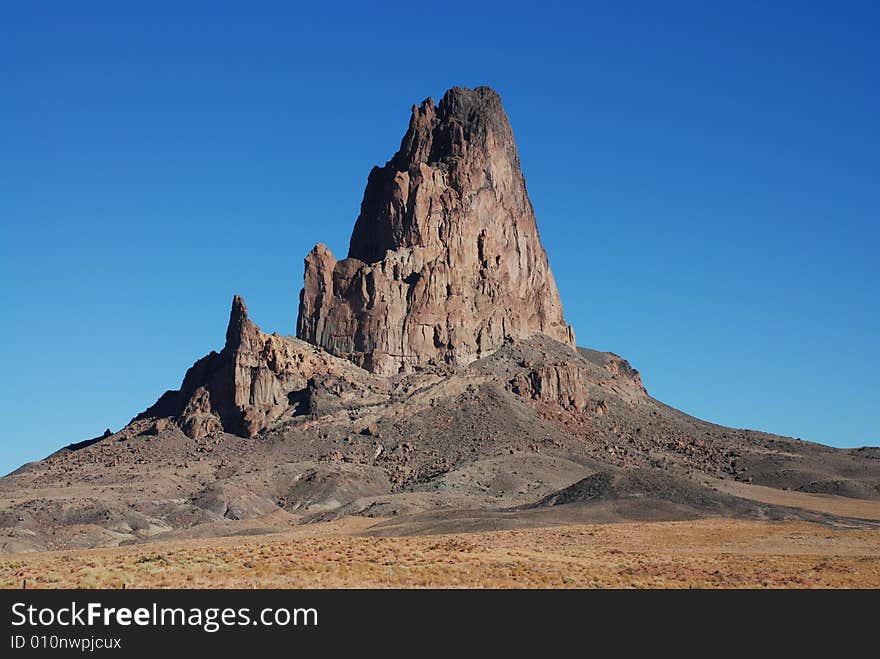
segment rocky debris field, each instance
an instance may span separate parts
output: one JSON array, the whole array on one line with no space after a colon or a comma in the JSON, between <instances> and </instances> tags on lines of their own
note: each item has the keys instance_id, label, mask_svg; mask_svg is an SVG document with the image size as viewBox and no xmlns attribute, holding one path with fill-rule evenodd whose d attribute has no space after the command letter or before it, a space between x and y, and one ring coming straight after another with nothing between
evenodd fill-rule
<instances>
[{"instance_id":1,"label":"rocky debris field","mask_svg":"<svg viewBox=\"0 0 880 659\"><path fill-rule=\"evenodd\" d=\"M218 429L190 438L173 418L142 416L121 431L54 454L0 479L0 547L5 552L124 545L165 539L287 531L292 527L354 515L391 519L383 533L411 533L415 530L504 528L558 522L558 507L580 507L577 520L686 519L716 515L761 519L799 519L834 524L835 517L791 505L773 506L718 491L719 481L766 487L813 496L880 501L880 460L869 450L842 450L761 433L720 427L689 417L649 397L637 373L622 358L606 353L576 351L545 336L509 342L489 357L442 371L380 378L327 355L340 370L325 376L346 386L312 387L321 403L310 411L287 410L272 427L245 438ZM274 338L276 343L300 346L296 339Z\"/></svg>"}]
</instances>

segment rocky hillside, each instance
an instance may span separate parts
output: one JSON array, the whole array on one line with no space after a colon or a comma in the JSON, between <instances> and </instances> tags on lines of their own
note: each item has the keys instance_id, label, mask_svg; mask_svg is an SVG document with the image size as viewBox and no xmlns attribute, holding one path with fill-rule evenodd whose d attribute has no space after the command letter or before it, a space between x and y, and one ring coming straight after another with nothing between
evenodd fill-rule
<instances>
[{"instance_id":1,"label":"rocky hillside","mask_svg":"<svg viewBox=\"0 0 880 659\"><path fill-rule=\"evenodd\" d=\"M650 397L637 370L618 355L575 347L540 238L508 121L494 90L450 89L436 107L430 98L415 108L399 150L389 162L371 172L347 258L339 262L320 244L307 256L296 338L265 333L250 320L243 299L234 297L223 348L198 360L187 372L179 389L168 392L120 431L73 444L0 480L0 550L6 552L115 545L167 538L266 533L347 515L382 518L372 534L424 533L620 519L690 519L707 516L800 519L851 526L879 524L864 508L838 505L852 515L832 514L829 501L880 501L880 448L842 450L754 431L720 427L689 416Z\"/></svg>"}]
</instances>

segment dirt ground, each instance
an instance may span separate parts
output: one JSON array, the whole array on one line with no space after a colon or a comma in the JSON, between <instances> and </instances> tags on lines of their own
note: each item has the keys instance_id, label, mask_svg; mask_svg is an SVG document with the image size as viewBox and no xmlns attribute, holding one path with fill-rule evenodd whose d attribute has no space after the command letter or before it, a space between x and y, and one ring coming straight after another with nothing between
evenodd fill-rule
<instances>
[{"instance_id":1,"label":"dirt ground","mask_svg":"<svg viewBox=\"0 0 880 659\"><path fill-rule=\"evenodd\" d=\"M691 521L579 525L442 535L368 538L360 534L379 520L349 517L333 522L303 526L286 533L260 536L173 541L123 547L10 555L0 558L0 586L38 588L195 588L204 587L261 588L409 588L413 587L524 588L880 588L880 530L832 529L818 524L712 519Z\"/></svg>"}]
</instances>

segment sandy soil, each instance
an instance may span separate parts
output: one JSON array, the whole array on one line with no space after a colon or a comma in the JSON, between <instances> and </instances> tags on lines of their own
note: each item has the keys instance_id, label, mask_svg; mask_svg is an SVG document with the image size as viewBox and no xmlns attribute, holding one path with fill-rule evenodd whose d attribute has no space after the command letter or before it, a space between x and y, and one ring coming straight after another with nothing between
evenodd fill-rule
<instances>
[{"instance_id":1,"label":"sandy soil","mask_svg":"<svg viewBox=\"0 0 880 659\"><path fill-rule=\"evenodd\" d=\"M880 588L880 530L841 530L808 523L770 522L718 519L692 521L583 525L444 535L375 538L361 535L377 519L347 518L333 522L306 526L278 535L173 541L114 548L11 555L0 558L0 586L52 588L83 587L247 587L339 587L638 588L812 588L819 587Z\"/></svg>"}]
</instances>

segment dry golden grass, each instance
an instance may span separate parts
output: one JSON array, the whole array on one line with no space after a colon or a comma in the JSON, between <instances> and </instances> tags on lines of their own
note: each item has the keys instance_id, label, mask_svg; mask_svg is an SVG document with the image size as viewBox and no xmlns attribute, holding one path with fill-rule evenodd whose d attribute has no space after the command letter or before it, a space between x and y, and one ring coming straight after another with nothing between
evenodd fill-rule
<instances>
[{"instance_id":1,"label":"dry golden grass","mask_svg":"<svg viewBox=\"0 0 880 659\"><path fill-rule=\"evenodd\" d=\"M602 588L761 587L776 588L847 587L880 588L880 530L835 530L807 523L772 523L715 519L697 521L588 525L434 536L375 538L357 535L376 520L353 518L328 524L312 525L277 535L166 542L117 548L11 555L0 558L0 587L20 587L25 578L29 587L52 588L83 587L241 587L368 587Z\"/></svg>"}]
</instances>

